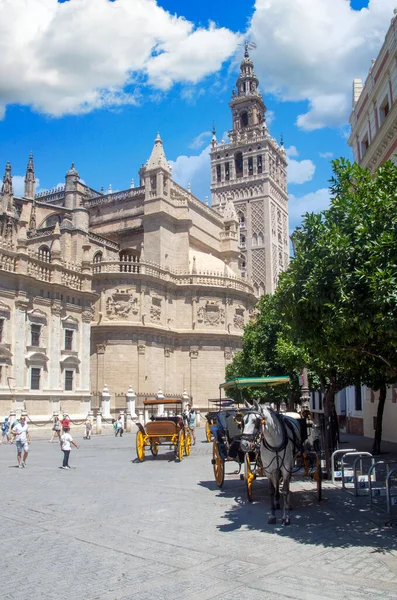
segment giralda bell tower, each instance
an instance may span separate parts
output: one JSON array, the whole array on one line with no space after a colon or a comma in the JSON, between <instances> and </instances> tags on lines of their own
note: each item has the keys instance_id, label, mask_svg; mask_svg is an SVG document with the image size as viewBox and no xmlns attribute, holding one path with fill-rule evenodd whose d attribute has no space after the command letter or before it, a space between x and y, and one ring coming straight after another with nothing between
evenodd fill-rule
<instances>
[{"instance_id":1,"label":"giralda bell tower","mask_svg":"<svg viewBox=\"0 0 397 600\"><path fill-rule=\"evenodd\" d=\"M287 178L286 174L287 164L283 142L279 145L275 139L270 136L265 119L266 108L262 96L258 89L258 79L254 72L254 66L249 54L249 44L246 42L244 58L241 63L239 76L229 104L232 112L233 128L228 134L230 142L218 142L214 129L211 148L212 194L212 207L222 214L228 197L233 200L239 220L239 244L241 253L240 262L241 275L252 282L257 295L274 292L280 272L286 269L289 263L288 205Z\"/></svg>"}]
</instances>

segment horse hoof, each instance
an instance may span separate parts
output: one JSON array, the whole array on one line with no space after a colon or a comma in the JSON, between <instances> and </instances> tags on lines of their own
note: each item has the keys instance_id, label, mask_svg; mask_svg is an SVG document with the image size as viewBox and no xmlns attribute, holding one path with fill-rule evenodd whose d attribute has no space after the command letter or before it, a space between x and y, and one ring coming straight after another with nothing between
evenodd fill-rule
<instances>
[{"instance_id":1,"label":"horse hoof","mask_svg":"<svg viewBox=\"0 0 397 600\"><path fill-rule=\"evenodd\" d=\"M268 524L276 524L277 521L275 516L270 516L268 520Z\"/></svg>"},{"instance_id":2,"label":"horse hoof","mask_svg":"<svg viewBox=\"0 0 397 600\"><path fill-rule=\"evenodd\" d=\"M291 522L289 517L285 518L282 519L282 524L286 526L289 525L290 525Z\"/></svg>"}]
</instances>

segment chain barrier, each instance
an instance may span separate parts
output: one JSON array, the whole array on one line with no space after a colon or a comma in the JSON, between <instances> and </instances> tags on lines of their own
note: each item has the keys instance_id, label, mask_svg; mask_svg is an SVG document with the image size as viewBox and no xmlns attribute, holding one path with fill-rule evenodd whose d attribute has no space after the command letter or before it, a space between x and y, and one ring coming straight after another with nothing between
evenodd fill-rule
<instances>
[{"instance_id":1,"label":"chain barrier","mask_svg":"<svg viewBox=\"0 0 397 600\"><path fill-rule=\"evenodd\" d=\"M28 415L26 415L27 418L29 422L33 425L37 427L43 427L49 424L49 423L53 423L53 418L52 418L48 421L42 424L38 424L32 421Z\"/></svg>"}]
</instances>

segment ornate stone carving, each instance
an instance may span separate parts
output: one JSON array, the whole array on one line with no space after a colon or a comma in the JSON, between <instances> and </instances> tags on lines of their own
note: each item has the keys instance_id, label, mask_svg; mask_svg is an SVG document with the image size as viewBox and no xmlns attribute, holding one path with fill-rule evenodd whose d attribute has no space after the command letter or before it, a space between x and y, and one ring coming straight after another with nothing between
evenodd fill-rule
<instances>
[{"instance_id":1,"label":"ornate stone carving","mask_svg":"<svg viewBox=\"0 0 397 600\"><path fill-rule=\"evenodd\" d=\"M10 315L10 307L5 303L1 301L0 302L0 313L1 317L6 318L8 319Z\"/></svg>"},{"instance_id":2,"label":"ornate stone carving","mask_svg":"<svg viewBox=\"0 0 397 600\"><path fill-rule=\"evenodd\" d=\"M165 347L164 350L164 355L167 359L168 358L171 356L172 350L171 348L167 347Z\"/></svg>"},{"instance_id":3,"label":"ornate stone carving","mask_svg":"<svg viewBox=\"0 0 397 600\"><path fill-rule=\"evenodd\" d=\"M91 323L93 315L93 313L92 309L87 309L82 312L82 321L85 323Z\"/></svg>"},{"instance_id":4,"label":"ornate stone carving","mask_svg":"<svg viewBox=\"0 0 397 600\"><path fill-rule=\"evenodd\" d=\"M139 302L138 297L134 295L133 291L129 289L117 289L107 298L106 305L106 312L107 318L111 320L122 319L127 319L132 314L136 315L139 311Z\"/></svg>"},{"instance_id":5,"label":"ornate stone carving","mask_svg":"<svg viewBox=\"0 0 397 600\"><path fill-rule=\"evenodd\" d=\"M100 343L96 345L96 351L98 355L106 353L105 352L106 348L106 344L104 343Z\"/></svg>"},{"instance_id":6,"label":"ornate stone carving","mask_svg":"<svg viewBox=\"0 0 397 600\"><path fill-rule=\"evenodd\" d=\"M230 362L233 358L233 352L229 349L225 349L224 354L225 361L226 360L230 360Z\"/></svg>"},{"instance_id":7,"label":"ornate stone carving","mask_svg":"<svg viewBox=\"0 0 397 600\"><path fill-rule=\"evenodd\" d=\"M197 359L198 357L198 350L191 350L189 353L189 357L192 359Z\"/></svg>"},{"instance_id":8,"label":"ornate stone carving","mask_svg":"<svg viewBox=\"0 0 397 600\"><path fill-rule=\"evenodd\" d=\"M55 316L60 316L62 310L62 306L60 302L61 301L53 301L52 305L51 306L51 313Z\"/></svg>"},{"instance_id":9,"label":"ornate stone carving","mask_svg":"<svg viewBox=\"0 0 397 600\"><path fill-rule=\"evenodd\" d=\"M197 319L199 323L203 323L208 326L212 326L226 323L225 322L225 310L220 306L219 302L215 301L207 301L205 305L200 307L197 312Z\"/></svg>"},{"instance_id":10,"label":"ornate stone carving","mask_svg":"<svg viewBox=\"0 0 397 600\"><path fill-rule=\"evenodd\" d=\"M151 321L156 323L160 322L161 318L161 298L152 297L152 304L150 308L150 317Z\"/></svg>"},{"instance_id":11,"label":"ornate stone carving","mask_svg":"<svg viewBox=\"0 0 397 600\"><path fill-rule=\"evenodd\" d=\"M146 350L146 346L143 344L138 344L137 348L138 350L138 354L140 355L144 355Z\"/></svg>"},{"instance_id":12,"label":"ornate stone carving","mask_svg":"<svg viewBox=\"0 0 397 600\"><path fill-rule=\"evenodd\" d=\"M233 322L236 329L243 329L244 327L244 309L242 308L236 308Z\"/></svg>"}]
</instances>

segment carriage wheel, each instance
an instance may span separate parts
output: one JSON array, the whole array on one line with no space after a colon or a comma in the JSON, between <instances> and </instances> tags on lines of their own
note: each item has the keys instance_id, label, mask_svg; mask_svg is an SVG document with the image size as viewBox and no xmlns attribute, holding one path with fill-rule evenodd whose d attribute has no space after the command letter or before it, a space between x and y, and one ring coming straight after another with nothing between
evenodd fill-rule
<instances>
[{"instance_id":1,"label":"carriage wheel","mask_svg":"<svg viewBox=\"0 0 397 600\"><path fill-rule=\"evenodd\" d=\"M139 461L139 462L143 462L145 457L145 446L144 435L142 431L138 430L136 438L136 447L137 457Z\"/></svg>"},{"instance_id":2,"label":"carriage wheel","mask_svg":"<svg viewBox=\"0 0 397 600\"><path fill-rule=\"evenodd\" d=\"M159 446L158 442L151 441L150 448L152 455L154 458L157 457L158 453L158 446Z\"/></svg>"},{"instance_id":3,"label":"carriage wheel","mask_svg":"<svg viewBox=\"0 0 397 600\"><path fill-rule=\"evenodd\" d=\"M245 480L247 498L249 502L253 502L252 489L252 484L255 478L255 476L251 469L251 462L249 457L249 453L246 453L244 460L244 482Z\"/></svg>"},{"instance_id":4,"label":"carriage wheel","mask_svg":"<svg viewBox=\"0 0 397 600\"><path fill-rule=\"evenodd\" d=\"M181 429L179 433L177 444L175 450L176 459L180 461L182 461L184 453L185 445L185 433L183 429Z\"/></svg>"},{"instance_id":5,"label":"carriage wheel","mask_svg":"<svg viewBox=\"0 0 397 600\"><path fill-rule=\"evenodd\" d=\"M214 439L213 446L213 457L212 461L214 473L215 480L218 486L222 488L224 481L225 470L224 461L219 452L218 444Z\"/></svg>"},{"instance_id":6,"label":"carriage wheel","mask_svg":"<svg viewBox=\"0 0 397 600\"><path fill-rule=\"evenodd\" d=\"M192 436L190 431L188 431L185 435L185 444L184 451L186 456L189 456L191 452L192 440Z\"/></svg>"},{"instance_id":7,"label":"carriage wheel","mask_svg":"<svg viewBox=\"0 0 397 600\"><path fill-rule=\"evenodd\" d=\"M211 432L210 425L207 421L206 426L206 436L207 442L211 442L212 433Z\"/></svg>"}]
</instances>

